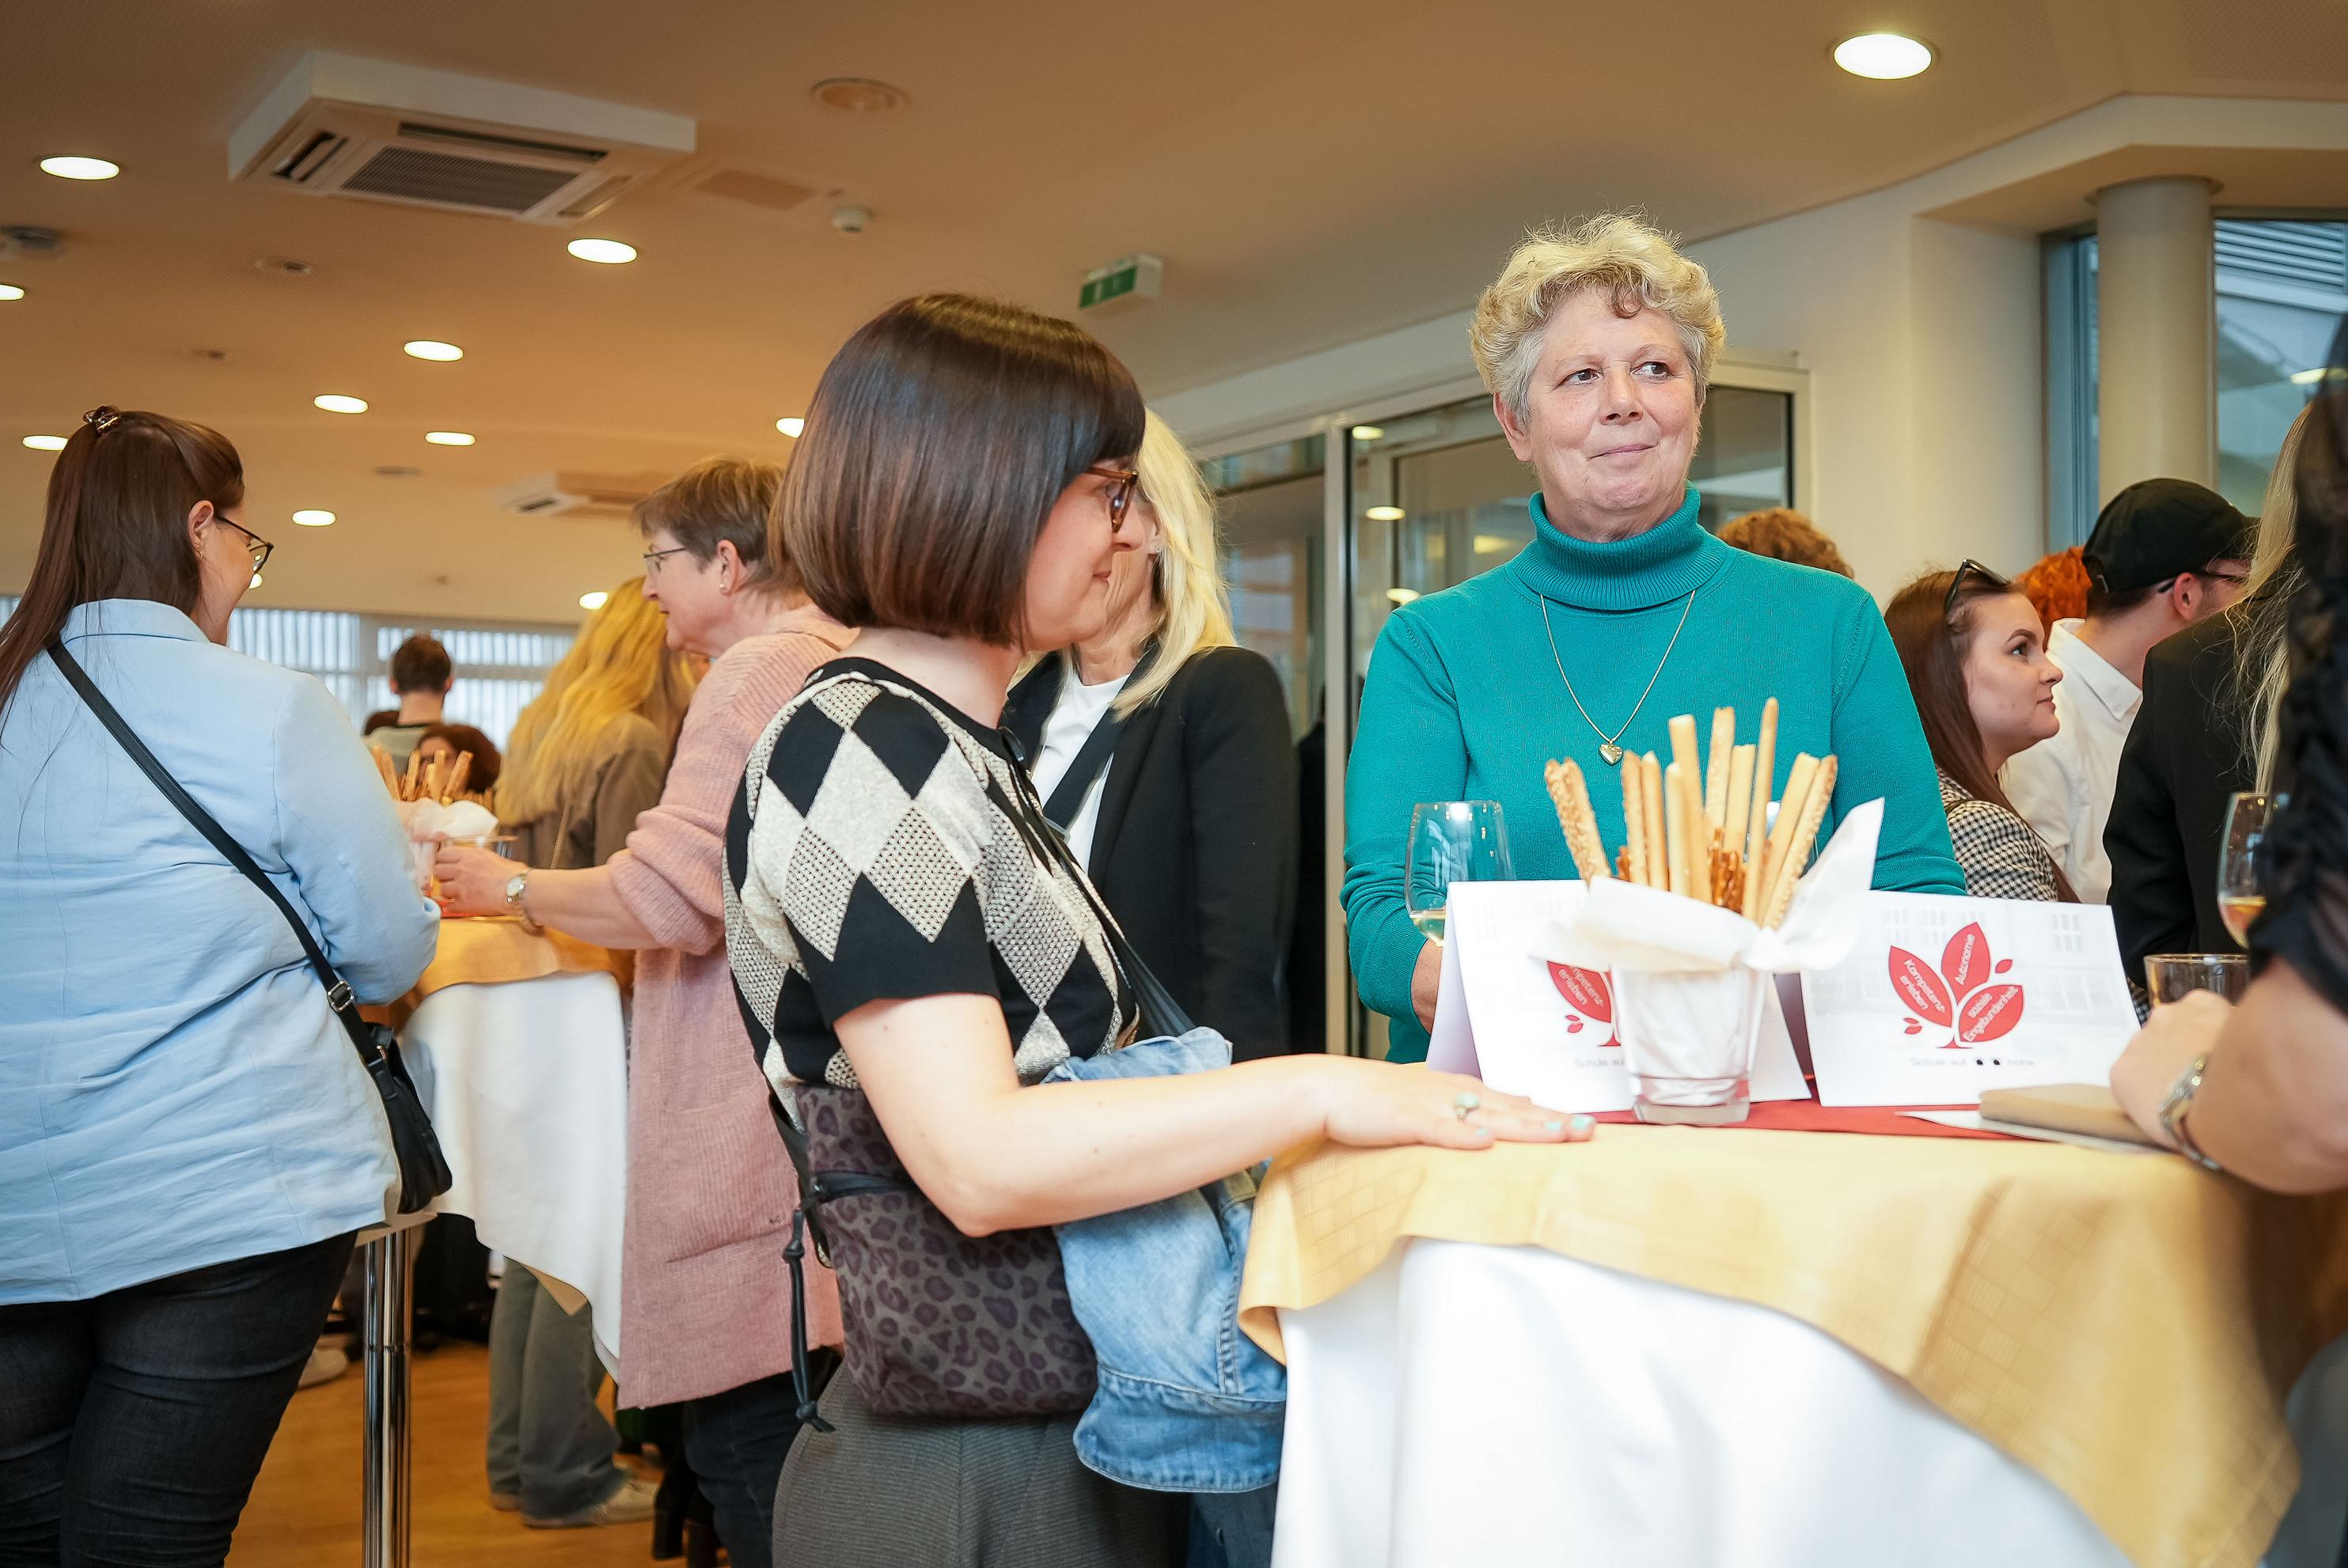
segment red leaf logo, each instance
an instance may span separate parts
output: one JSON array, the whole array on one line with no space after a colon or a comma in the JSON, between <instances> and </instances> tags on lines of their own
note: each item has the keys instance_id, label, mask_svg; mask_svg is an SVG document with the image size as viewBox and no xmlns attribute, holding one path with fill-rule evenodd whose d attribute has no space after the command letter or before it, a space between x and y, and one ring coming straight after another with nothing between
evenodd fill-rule
<instances>
[{"instance_id":1,"label":"red leaf logo","mask_svg":"<svg viewBox=\"0 0 2348 1568\"><path fill-rule=\"evenodd\" d=\"M1577 1012L1601 1022L1612 1022L1612 1004L1611 992L1604 975L1595 971L1551 962L1547 965L1553 983L1560 993Z\"/></svg>"},{"instance_id":2,"label":"red leaf logo","mask_svg":"<svg viewBox=\"0 0 2348 1568\"><path fill-rule=\"evenodd\" d=\"M1999 960L1994 966L1994 973L2002 975L2011 970L2014 961L2009 958Z\"/></svg>"},{"instance_id":3,"label":"red leaf logo","mask_svg":"<svg viewBox=\"0 0 2348 1568\"><path fill-rule=\"evenodd\" d=\"M1920 957L1894 945L1889 954L1890 979L1899 998L1909 1008L1931 1022L1948 1027L1952 1021L1952 1002L1947 989L1933 968Z\"/></svg>"},{"instance_id":4,"label":"red leaf logo","mask_svg":"<svg viewBox=\"0 0 2348 1568\"><path fill-rule=\"evenodd\" d=\"M1570 1019L1567 1027L1567 1033L1573 1034L1581 1032L1585 1026L1585 1021L1582 1018L1577 1016Z\"/></svg>"},{"instance_id":5,"label":"red leaf logo","mask_svg":"<svg viewBox=\"0 0 2348 1568\"><path fill-rule=\"evenodd\" d=\"M1960 1012L1957 1025L1959 1040L1969 1044L1998 1040L2010 1032L2019 1024L2024 1010L2024 997L2022 986L2008 984L1983 989L1968 997Z\"/></svg>"},{"instance_id":6,"label":"red leaf logo","mask_svg":"<svg viewBox=\"0 0 2348 1568\"><path fill-rule=\"evenodd\" d=\"M1961 997L1990 979L1991 954L1985 935L1978 922L1966 927L1951 938L1942 954L1941 971L1946 978L1952 994Z\"/></svg>"},{"instance_id":7,"label":"red leaf logo","mask_svg":"<svg viewBox=\"0 0 2348 1568\"><path fill-rule=\"evenodd\" d=\"M1906 1026L1903 1032L1909 1036L1913 1036L1921 1032L1922 1023L1918 1020L1911 1017L1906 1020Z\"/></svg>"}]
</instances>

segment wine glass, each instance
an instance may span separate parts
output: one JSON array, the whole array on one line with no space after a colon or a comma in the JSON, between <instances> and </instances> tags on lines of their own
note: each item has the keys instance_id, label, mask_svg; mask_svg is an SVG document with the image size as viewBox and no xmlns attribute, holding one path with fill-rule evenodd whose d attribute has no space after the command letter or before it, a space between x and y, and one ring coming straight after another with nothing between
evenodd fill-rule
<instances>
[{"instance_id":1,"label":"wine glass","mask_svg":"<svg viewBox=\"0 0 2348 1568\"><path fill-rule=\"evenodd\" d=\"M2222 921L2238 944L2247 947L2249 928L2265 907L2266 856L2263 846L2276 811L2285 797L2256 793L2238 793L2231 796L2227 818L2225 841L2218 874L2217 897Z\"/></svg>"},{"instance_id":2,"label":"wine glass","mask_svg":"<svg viewBox=\"0 0 2348 1568\"><path fill-rule=\"evenodd\" d=\"M1513 874L1501 804L1492 801L1454 801L1420 804L1414 808L1406 857L1406 906L1414 926L1429 940L1441 944L1445 937L1449 887L1453 882L1512 879Z\"/></svg>"}]
</instances>

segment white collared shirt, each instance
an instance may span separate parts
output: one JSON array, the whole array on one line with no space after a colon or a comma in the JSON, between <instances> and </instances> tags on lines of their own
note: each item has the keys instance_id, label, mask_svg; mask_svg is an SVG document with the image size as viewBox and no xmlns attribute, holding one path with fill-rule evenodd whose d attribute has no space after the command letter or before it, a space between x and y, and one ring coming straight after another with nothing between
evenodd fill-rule
<instances>
[{"instance_id":1,"label":"white collared shirt","mask_svg":"<svg viewBox=\"0 0 2348 1568\"><path fill-rule=\"evenodd\" d=\"M2048 640L2048 657L2065 675L2053 693L2061 728L2057 734L2009 759L2000 780L2011 802L2053 852L2082 900L2099 904L2107 900L2112 869L2102 842L2114 795L2120 753L2143 698L2139 688L2077 636L2080 620L2057 620Z\"/></svg>"},{"instance_id":2,"label":"white collared shirt","mask_svg":"<svg viewBox=\"0 0 2348 1568\"><path fill-rule=\"evenodd\" d=\"M1129 679L1129 673L1094 686L1081 682L1071 661L1064 671L1054 709L1043 725L1032 775L1040 797L1048 801L1096 727ZM1087 868L1108 770L1106 764L1095 774L1064 835L1078 865Z\"/></svg>"}]
</instances>

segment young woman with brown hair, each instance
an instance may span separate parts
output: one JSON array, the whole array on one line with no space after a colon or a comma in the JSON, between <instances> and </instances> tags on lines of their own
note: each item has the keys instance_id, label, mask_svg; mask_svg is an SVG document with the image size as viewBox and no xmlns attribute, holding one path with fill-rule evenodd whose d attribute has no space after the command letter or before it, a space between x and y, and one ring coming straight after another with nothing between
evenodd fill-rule
<instances>
[{"instance_id":1,"label":"young woman with brown hair","mask_svg":"<svg viewBox=\"0 0 2348 1568\"><path fill-rule=\"evenodd\" d=\"M236 450L215 431L160 415L101 408L89 414L55 460L39 548L24 600L0 639L0 1559L14 1563L146 1560L218 1564L341 1278L357 1229L383 1221L398 1181L381 1102L282 912L170 803L66 680L69 659L182 789L258 864L361 1000L386 1000L408 989L434 953L438 921L412 883L405 835L358 735L320 682L223 647L231 612L271 548L242 523L243 477Z\"/></svg>"},{"instance_id":2,"label":"young woman with brown hair","mask_svg":"<svg viewBox=\"0 0 2348 1568\"><path fill-rule=\"evenodd\" d=\"M1048 829L1035 833L1033 788L997 726L1022 658L1093 639L1106 628L1113 565L1145 430L1142 402L1126 369L1077 327L1007 303L933 294L895 304L857 332L821 376L777 513L777 532L818 606L861 630L851 652L818 669L760 737L727 828L727 948L755 1048L787 1111L806 1085L855 1088L920 1193L950 1226L973 1238L1123 1211L1210 1183L1304 1139L1480 1149L1501 1140L1566 1142L1590 1130L1468 1078L1343 1057L1284 1057L1184 1076L1044 1084L1056 1067L1127 1046L1138 1030L1137 986L1114 958L1096 895ZM821 1397L826 1430L802 1432L786 1464L777 1503L777 1559L856 1568L907 1563L1158 1564L1179 1559L1179 1512L1084 1470L1072 1448L1076 1414L957 1417L877 1413L856 1382L861 1348L850 1327L848 1370Z\"/></svg>"},{"instance_id":3,"label":"young woman with brown hair","mask_svg":"<svg viewBox=\"0 0 2348 1568\"><path fill-rule=\"evenodd\" d=\"M1972 897L2076 902L2075 894L2048 849L2007 800L1997 776L2009 758L2058 732L2052 692L2064 674L2046 656L2044 628L2035 607L2013 582L1970 559L1954 570L1927 573L1898 591L1885 610L1886 622L1910 688L1939 774L1952 843Z\"/></svg>"}]
</instances>

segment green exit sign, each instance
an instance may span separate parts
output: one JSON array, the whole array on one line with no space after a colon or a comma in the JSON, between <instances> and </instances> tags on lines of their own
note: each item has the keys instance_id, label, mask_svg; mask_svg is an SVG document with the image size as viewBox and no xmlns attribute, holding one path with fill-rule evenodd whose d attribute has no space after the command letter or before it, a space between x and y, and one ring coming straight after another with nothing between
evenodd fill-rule
<instances>
[{"instance_id":1,"label":"green exit sign","mask_svg":"<svg viewBox=\"0 0 2348 1568\"><path fill-rule=\"evenodd\" d=\"M1161 259L1150 254L1134 254L1086 272L1080 292L1079 309L1088 311L1158 297L1162 285L1163 265Z\"/></svg>"}]
</instances>

